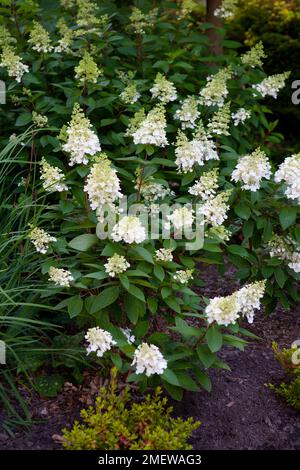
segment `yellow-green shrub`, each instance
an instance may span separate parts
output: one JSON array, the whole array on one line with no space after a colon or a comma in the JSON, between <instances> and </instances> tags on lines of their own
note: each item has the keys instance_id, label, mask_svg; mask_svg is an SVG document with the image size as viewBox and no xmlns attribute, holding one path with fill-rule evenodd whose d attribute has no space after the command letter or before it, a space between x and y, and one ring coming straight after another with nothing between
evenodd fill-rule
<instances>
[{"instance_id":1,"label":"yellow-green shrub","mask_svg":"<svg viewBox=\"0 0 300 470\"><path fill-rule=\"evenodd\" d=\"M68 450L168 450L187 450L192 448L187 442L191 432L199 426L201 422L195 422L192 417L184 421L180 418L171 417L172 407L166 408L167 399L161 397L161 389L157 389L155 395L148 395L139 403L134 403L128 386L120 392L117 390L116 370L113 370L111 384L107 387L101 388L100 394L96 399L95 406L81 411L82 423L75 421L71 430L63 429L63 447Z\"/></svg>"}]
</instances>

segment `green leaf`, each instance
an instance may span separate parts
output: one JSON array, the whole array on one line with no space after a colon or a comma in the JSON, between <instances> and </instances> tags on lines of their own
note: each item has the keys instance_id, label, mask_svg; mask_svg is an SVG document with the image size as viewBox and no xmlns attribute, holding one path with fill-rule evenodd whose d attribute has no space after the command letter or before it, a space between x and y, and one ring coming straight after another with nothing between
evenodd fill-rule
<instances>
[{"instance_id":1,"label":"green leaf","mask_svg":"<svg viewBox=\"0 0 300 470\"><path fill-rule=\"evenodd\" d=\"M134 324L136 324L139 318L142 317L145 313L145 304L137 298L131 294L127 293L124 297L124 309L130 321Z\"/></svg>"},{"instance_id":2,"label":"green leaf","mask_svg":"<svg viewBox=\"0 0 300 470\"><path fill-rule=\"evenodd\" d=\"M148 307L151 313L153 314L157 312L158 304L158 300L152 297L148 297L147 302Z\"/></svg>"},{"instance_id":3,"label":"green leaf","mask_svg":"<svg viewBox=\"0 0 300 470\"><path fill-rule=\"evenodd\" d=\"M57 374L52 374L54 375L45 375L37 377L34 381L34 383L35 387L40 395L46 397L56 397L63 385L64 381L63 377Z\"/></svg>"},{"instance_id":4,"label":"green leaf","mask_svg":"<svg viewBox=\"0 0 300 470\"><path fill-rule=\"evenodd\" d=\"M234 208L234 212L241 218L245 220L248 220L251 214L251 210L250 207L242 203L238 203Z\"/></svg>"},{"instance_id":5,"label":"green leaf","mask_svg":"<svg viewBox=\"0 0 300 470\"><path fill-rule=\"evenodd\" d=\"M176 317L175 320L176 327L172 327L172 329L179 332L184 336L194 336L198 337L201 333L201 331L200 329L193 326L188 325L188 323L184 320L179 317Z\"/></svg>"},{"instance_id":6,"label":"green leaf","mask_svg":"<svg viewBox=\"0 0 300 470\"><path fill-rule=\"evenodd\" d=\"M165 380L167 382L173 385L178 386L180 385L178 379L176 375L172 370L168 369L166 369L163 373L162 375L161 373L161 378Z\"/></svg>"},{"instance_id":7,"label":"green leaf","mask_svg":"<svg viewBox=\"0 0 300 470\"><path fill-rule=\"evenodd\" d=\"M154 264L154 262L151 254L147 249L138 246L138 247L133 248L131 251L135 253L141 258L148 262L149 263Z\"/></svg>"},{"instance_id":8,"label":"green leaf","mask_svg":"<svg viewBox=\"0 0 300 470\"><path fill-rule=\"evenodd\" d=\"M155 265L153 269L154 275L161 281L163 281L165 276L165 273L163 268L159 265Z\"/></svg>"},{"instance_id":9,"label":"green leaf","mask_svg":"<svg viewBox=\"0 0 300 470\"><path fill-rule=\"evenodd\" d=\"M169 297L165 299L164 298L165 303L173 310L178 313L181 313L181 308L175 297Z\"/></svg>"},{"instance_id":10,"label":"green leaf","mask_svg":"<svg viewBox=\"0 0 300 470\"><path fill-rule=\"evenodd\" d=\"M182 388L175 386L171 384L166 381L162 381L164 382L164 386L167 391L171 397L172 398L177 401L181 401L183 397L183 392Z\"/></svg>"},{"instance_id":11,"label":"green leaf","mask_svg":"<svg viewBox=\"0 0 300 470\"><path fill-rule=\"evenodd\" d=\"M128 290L130 294L134 296L140 300L140 301L145 302L145 299L143 291L136 286L132 284L130 284L130 286Z\"/></svg>"},{"instance_id":12,"label":"green leaf","mask_svg":"<svg viewBox=\"0 0 300 470\"><path fill-rule=\"evenodd\" d=\"M229 245L227 248L229 253L242 257L248 257L248 253L247 249L242 246L234 244L233 245Z\"/></svg>"},{"instance_id":13,"label":"green leaf","mask_svg":"<svg viewBox=\"0 0 300 470\"><path fill-rule=\"evenodd\" d=\"M91 309L91 314L93 314L107 307L115 302L119 296L119 288L116 286L112 286L105 289L98 295L94 298Z\"/></svg>"},{"instance_id":14,"label":"green leaf","mask_svg":"<svg viewBox=\"0 0 300 470\"><path fill-rule=\"evenodd\" d=\"M215 356L210 350L206 344L202 344L198 346L196 351L200 360L206 369L210 367L214 362L215 360Z\"/></svg>"},{"instance_id":15,"label":"green leaf","mask_svg":"<svg viewBox=\"0 0 300 470\"><path fill-rule=\"evenodd\" d=\"M217 352L222 346L223 340L222 335L217 326L213 325L209 327L205 336L206 338L209 349L213 352Z\"/></svg>"},{"instance_id":16,"label":"green leaf","mask_svg":"<svg viewBox=\"0 0 300 470\"><path fill-rule=\"evenodd\" d=\"M32 120L32 114L27 112L25 112L20 114L15 123L16 126L23 126L29 124Z\"/></svg>"},{"instance_id":17,"label":"green leaf","mask_svg":"<svg viewBox=\"0 0 300 470\"><path fill-rule=\"evenodd\" d=\"M298 211L296 207L285 207L280 211L279 218L281 225L284 230L295 223L297 215L297 211Z\"/></svg>"},{"instance_id":18,"label":"green leaf","mask_svg":"<svg viewBox=\"0 0 300 470\"><path fill-rule=\"evenodd\" d=\"M126 290L129 290L130 286L130 283L128 277L124 274L120 274L119 277L119 279L121 283Z\"/></svg>"},{"instance_id":19,"label":"green leaf","mask_svg":"<svg viewBox=\"0 0 300 470\"><path fill-rule=\"evenodd\" d=\"M68 243L69 247L78 251L86 251L99 242L99 240L97 236L92 234L84 234L78 236L74 238Z\"/></svg>"},{"instance_id":20,"label":"green leaf","mask_svg":"<svg viewBox=\"0 0 300 470\"><path fill-rule=\"evenodd\" d=\"M198 381L203 388L207 391L210 392L212 388L212 383L209 377L202 371L198 369L196 369L195 372L195 376Z\"/></svg>"},{"instance_id":21,"label":"green leaf","mask_svg":"<svg viewBox=\"0 0 300 470\"><path fill-rule=\"evenodd\" d=\"M188 375L182 372L179 372L175 375L177 375L179 382L180 386L189 391L197 391L199 390L197 385L193 379Z\"/></svg>"},{"instance_id":22,"label":"green leaf","mask_svg":"<svg viewBox=\"0 0 300 470\"><path fill-rule=\"evenodd\" d=\"M68 299L68 311L70 318L71 318L75 317L81 313L83 306L83 301L79 294Z\"/></svg>"},{"instance_id":23,"label":"green leaf","mask_svg":"<svg viewBox=\"0 0 300 470\"><path fill-rule=\"evenodd\" d=\"M282 288L283 288L287 279L287 277L285 273L281 268L277 267L274 272L275 278L278 285Z\"/></svg>"}]
</instances>

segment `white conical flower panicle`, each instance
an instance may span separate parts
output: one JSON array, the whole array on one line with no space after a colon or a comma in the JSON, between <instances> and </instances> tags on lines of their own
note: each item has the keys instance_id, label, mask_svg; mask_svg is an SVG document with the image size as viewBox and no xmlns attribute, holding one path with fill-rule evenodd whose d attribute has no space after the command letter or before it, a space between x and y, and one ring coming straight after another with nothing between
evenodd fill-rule
<instances>
[{"instance_id":1,"label":"white conical flower panicle","mask_svg":"<svg viewBox=\"0 0 300 470\"><path fill-rule=\"evenodd\" d=\"M41 161L41 175L42 185L46 192L52 192L56 191L61 192L69 190L67 186L64 182L64 175L62 171L57 167L52 166L46 161L44 156Z\"/></svg>"},{"instance_id":2,"label":"white conical flower panicle","mask_svg":"<svg viewBox=\"0 0 300 470\"><path fill-rule=\"evenodd\" d=\"M238 7L238 0L222 0L221 5L217 8L215 9L214 14L215 16L224 19L222 20L227 20L232 18L235 14L236 11Z\"/></svg>"},{"instance_id":3,"label":"white conical flower panicle","mask_svg":"<svg viewBox=\"0 0 300 470\"><path fill-rule=\"evenodd\" d=\"M226 102L219 110L214 113L208 124L209 133L212 135L225 135L225 136L229 135L229 126L231 117L230 110L230 102Z\"/></svg>"},{"instance_id":4,"label":"white conical flower panicle","mask_svg":"<svg viewBox=\"0 0 300 470\"><path fill-rule=\"evenodd\" d=\"M236 294L232 294L232 295L224 297L216 297L211 299L209 303L205 309L205 315L206 313L208 323L216 322L217 324L227 326L235 323L239 317L239 306Z\"/></svg>"},{"instance_id":5,"label":"white conical flower panicle","mask_svg":"<svg viewBox=\"0 0 300 470\"><path fill-rule=\"evenodd\" d=\"M286 73L272 75L266 78L260 83L253 85L252 86L255 91L259 92L262 96L263 97L270 96L276 99L280 90L285 87L285 82L289 76L291 72L284 72Z\"/></svg>"},{"instance_id":6,"label":"white conical flower panicle","mask_svg":"<svg viewBox=\"0 0 300 470\"><path fill-rule=\"evenodd\" d=\"M94 155L101 150L101 148L98 137L91 129L91 124L88 118L85 117L83 112L78 104L75 104L73 111L71 120L66 130L67 141L62 147L64 151L70 155L70 165L79 164L88 164L89 161L89 157Z\"/></svg>"},{"instance_id":7,"label":"white conical flower panicle","mask_svg":"<svg viewBox=\"0 0 300 470\"><path fill-rule=\"evenodd\" d=\"M33 25L32 25L30 33L30 37L28 41L29 44L31 44L33 50L37 50L35 51L40 52L46 53L49 52L53 50L53 47L50 40L49 34L44 28L42 25L35 21L34 21Z\"/></svg>"},{"instance_id":8,"label":"white conical flower panicle","mask_svg":"<svg viewBox=\"0 0 300 470\"><path fill-rule=\"evenodd\" d=\"M233 72L228 68L224 68L214 75L207 78L207 83L205 87L200 91L200 103L207 106L215 106L222 107L226 98L228 95L227 80L231 78Z\"/></svg>"},{"instance_id":9,"label":"white conical flower panicle","mask_svg":"<svg viewBox=\"0 0 300 470\"><path fill-rule=\"evenodd\" d=\"M113 346L117 344L113 339L111 333L98 327L94 327L89 329L86 334L85 338L89 344L87 348L87 354L91 354L90 353L95 351L98 357L102 357L106 351L109 351Z\"/></svg>"},{"instance_id":10,"label":"white conical flower panicle","mask_svg":"<svg viewBox=\"0 0 300 470\"><path fill-rule=\"evenodd\" d=\"M49 280L53 282L57 285L63 287L70 287L70 283L75 280L74 279L70 271L66 270L62 268L56 268L52 266L49 269Z\"/></svg>"},{"instance_id":11,"label":"white conical flower panicle","mask_svg":"<svg viewBox=\"0 0 300 470\"><path fill-rule=\"evenodd\" d=\"M258 148L254 152L249 155L244 156L239 159L235 169L232 173L231 178L233 181L242 183L242 188L246 190L256 191L260 188L261 182L263 178L268 179L271 177L271 166L265 152L264 152Z\"/></svg>"},{"instance_id":12,"label":"white conical flower panicle","mask_svg":"<svg viewBox=\"0 0 300 470\"><path fill-rule=\"evenodd\" d=\"M254 317L254 312L256 309L260 309L260 302L264 295L266 283L265 279L264 281L259 281L243 287L236 293L237 297L237 301L239 306L239 311L242 316L247 318L248 322L252 324Z\"/></svg>"},{"instance_id":13,"label":"white conical flower panicle","mask_svg":"<svg viewBox=\"0 0 300 470\"><path fill-rule=\"evenodd\" d=\"M218 169L214 169L210 171L203 173L199 180L195 182L193 186L189 188L188 192L192 195L199 197L203 200L207 200L211 198L216 195L216 190L218 187Z\"/></svg>"},{"instance_id":14,"label":"white conical flower panicle","mask_svg":"<svg viewBox=\"0 0 300 470\"><path fill-rule=\"evenodd\" d=\"M92 166L83 190L87 192L92 209L96 211L100 222L103 216L103 209L105 205L108 205L110 209L114 211L116 210L114 204L118 199L122 197L119 178L115 169L111 167L111 163L103 152Z\"/></svg>"},{"instance_id":15,"label":"white conical flower panicle","mask_svg":"<svg viewBox=\"0 0 300 470\"><path fill-rule=\"evenodd\" d=\"M275 182L280 183L282 180L286 185L285 193L288 198L296 200L297 204L300 204L300 153L291 156L285 159L284 161L279 167L275 174Z\"/></svg>"},{"instance_id":16,"label":"white conical flower panicle","mask_svg":"<svg viewBox=\"0 0 300 470\"><path fill-rule=\"evenodd\" d=\"M152 98L156 98L165 104L171 101L173 101L177 99L177 92L175 87L173 83L167 80L165 76L160 73L158 73L155 79L154 84L150 90L152 97Z\"/></svg>"},{"instance_id":17,"label":"white conical flower panicle","mask_svg":"<svg viewBox=\"0 0 300 470\"><path fill-rule=\"evenodd\" d=\"M29 67L23 63L21 57L16 54L13 48L9 46L4 46L0 58L0 67L5 67L9 76L14 78L16 81L20 83L24 74L25 73L29 72Z\"/></svg>"},{"instance_id":18,"label":"white conical flower panicle","mask_svg":"<svg viewBox=\"0 0 300 470\"><path fill-rule=\"evenodd\" d=\"M207 200L202 204L198 210L199 214L203 215L204 219L204 223L209 224L215 227L223 224L223 223L227 218L227 212L230 208L228 202L227 204L231 191L231 190L221 192L214 197Z\"/></svg>"},{"instance_id":19,"label":"white conical flower panicle","mask_svg":"<svg viewBox=\"0 0 300 470\"><path fill-rule=\"evenodd\" d=\"M105 270L109 275L109 276L113 277L126 271L130 266L125 257L121 255L115 253L112 257L108 258L108 260L106 264L104 264Z\"/></svg>"},{"instance_id":20,"label":"white conical flower panicle","mask_svg":"<svg viewBox=\"0 0 300 470\"><path fill-rule=\"evenodd\" d=\"M40 228L36 227L30 227L32 228L28 236L31 241L35 247L37 252L44 254L46 254L48 249L51 242L56 242L57 240L56 238L50 235L44 230Z\"/></svg>"},{"instance_id":21,"label":"white conical flower panicle","mask_svg":"<svg viewBox=\"0 0 300 470\"><path fill-rule=\"evenodd\" d=\"M180 120L182 129L186 129L189 128L193 129L196 125L196 120L200 117L200 113L198 110L199 99L193 96L191 96L182 101L181 108L175 112L174 118Z\"/></svg>"},{"instance_id":22,"label":"white conical flower panicle","mask_svg":"<svg viewBox=\"0 0 300 470\"><path fill-rule=\"evenodd\" d=\"M144 227L137 216L123 216L120 220L113 228L111 235L111 238L115 241L119 242L121 240L128 244L135 243L142 243L147 237L146 231Z\"/></svg>"},{"instance_id":23,"label":"white conical flower panicle","mask_svg":"<svg viewBox=\"0 0 300 470\"><path fill-rule=\"evenodd\" d=\"M264 51L263 43L260 41L255 45L251 48L251 49L241 56L241 62L245 65L247 65L253 68L257 67L261 67L263 64L263 59L267 57Z\"/></svg>"},{"instance_id":24,"label":"white conical flower panicle","mask_svg":"<svg viewBox=\"0 0 300 470\"><path fill-rule=\"evenodd\" d=\"M250 111L245 109L246 108L239 108L236 112L231 114L234 126L238 126L241 123L243 123L252 116Z\"/></svg>"},{"instance_id":25,"label":"white conical flower panicle","mask_svg":"<svg viewBox=\"0 0 300 470\"><path fill-rule=\"evenodd\" d=\"M155 374L161 375L167 367L167 362L161 353L158 347L152 344L143 343L134 351L134 358L132 364L136 366L136 374L140 374L145 373L148 377Z\"/></svg>"},{"instance_id":26,"label":"white conical flower panicle","mask_svg":"<svg viewBox=\"0 0 300 470\"><path fill-rule=\"evenodd\" d=\"M217 324L227 326L235 323L241 317L246 317L249 323L253 323L254 311L260 308L261 304L260 302L263 297L265 290L266 280L262 281L258 281L243 287L236 292L225 297L216 297L211 299L205 310L205 315L206 313L208 323L216 322Z\"/></svg>"},{"instance_id":27,"label":"white conical flower panicle","mask_svg":"<svg viewBox=\"0 0 300 470\"><path fill-rule=\"evenodd\" d=\"M161 147L165 147L168 143L165 130L166 126L165 110L162 106L158 106L153 108L141 122L135 125L135 129L132 133L129 127L126 135L131 135L135 144L154 145Z\"/></svg>"}]
</instances>

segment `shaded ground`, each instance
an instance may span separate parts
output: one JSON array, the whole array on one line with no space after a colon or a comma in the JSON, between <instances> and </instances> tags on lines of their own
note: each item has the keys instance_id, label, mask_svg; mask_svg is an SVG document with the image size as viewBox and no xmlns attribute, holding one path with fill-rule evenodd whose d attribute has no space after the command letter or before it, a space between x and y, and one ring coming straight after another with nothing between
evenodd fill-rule
<instances>
[{"instance_id":1,"label":"shaded ground","mask_svg":"<svg viewBox=\"0 0 300 470\"><path fill-rule=\"evenodd\" d=\"M184 417L191 416L202 421L202 425L195 432L191 440L195 450L216 449L300 449L300 412L288 407L266 387L267 382L279 383L283 377L282 370L275 360L271 347L272 341L277 341L280 346L290 346L295 339L300 339L300 307L292 312L284 312L279 309L269 318L264 317L261 313L257 314L254 325L244 325L263 339L259 341L251 342L244 353L227 347L222 353L222 358L231 366L231 372L216 370L209 371L213 384L213 392L187 393L182 402L174 404L176 414ZM33 426L29 433L18 432L14 439L0 433L0 449L57 449L61 447L57 438L51 437L59 434L62 427L71 422L78 416L80 408L91 403L98 389L99 381L86 375L86 386L78 388L66 383L64 391L58 398L44 400L28 394L28 400L31 404L33 419L45 421ZM236 289L236 282L231 274L221 279L212 268L205 275L206 280L205 295L210 297L230 293Z\"/></svg>"}]
</instances>

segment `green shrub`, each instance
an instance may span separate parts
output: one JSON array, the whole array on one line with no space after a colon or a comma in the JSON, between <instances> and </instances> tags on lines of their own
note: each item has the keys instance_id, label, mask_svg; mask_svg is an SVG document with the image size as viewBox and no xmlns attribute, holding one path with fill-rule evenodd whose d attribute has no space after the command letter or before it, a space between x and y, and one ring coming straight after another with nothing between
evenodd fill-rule
<instances>
[{"instance_id":1,"label":"green shrub","mask_svg":"<svg viewBox=\"0 0 300 470\"><path fill-rule=\"evenodd\" d=\"M247 47L252 46L261 40L263 42L267 57L265 61L265 71L269 74L278 72L286 68L292 71L291 77L285 90L280 97L277 102L269 103L280 120L280 129L288 136L289 140L295 149L299 149L299 144L297 138L298 131L300 123L300 112L299 105L294 105L291 100L291 95L293 91L291 88L292 81L300 79L299 69L298 65L300 60L300 4L298 0L241 0L238 8L233 19L228 24L228 35L233 39L241 42Z\"/></svg>"},{"instance_id":2,"label":"green shrub","mask_svg":"<svg viewBox=\"0 0 300 470\"><path fill-rule=\"evenodd\" d=\"M0 42L1 46L0 78L7 82L7 101L0 111L2 145L17 143L10 155L11 166L6 182L10 183L5 211L13 213L16 207L26 206L26 218L17 219L3 232L2 253L5 270L0 270L1 306L4 315L29 306L32 318L55 324L68 336L85 335L86 342L74 353L81 361L86 346L89 364L105 372L114 364L127 381L138 383L141 390L162 385L175 399L181 399L184 390L212 389L207 370L211 367L229 369L218 355L223 346L229 345L243 350L249 332L239 325L246 317L250 323L263 298L267 313L271 313L279 300L286 308L298 299L296 284L299 277L299 196L295 180L299 171L299 155L287 161L289 182L272 175L278 169L272 160L273 149L283 141L258 89L277 94L284 86L288 73L267 78L262 69L263 55L259 45L242 58L227 52L238 44L224 39L225 56L211 60L207 24L192 20L191 15L177 15L178 2L162 2L158 9L149 1L139 2L140 9L131 8L125 2L74 0L38 3L27 0L23 2L5 2L2 9ZM224 298L207 299L203 294L203 274L207 265L215 265L225 275L226 259L237 268L237 276L244 286ZM47 371L35 384L47 394L57 391L56 368L75 367L72 354L58 358L61 348L52 332L44 343L48 354ZM171 211L169 218L159 218L157 231L151 237L141 225L142 216L158 209L156 204L164 205ZM108 208L115 219L112 238L102 238ZM122 219L118 202L119 192L126 197L131 218ZM190 238L186 232L182 238L179 228L191 226L199 214L205 215ZM21 142L13 135L27 129L30 140ZM162 234L168 223L172 226L167 237ZM27 304L28 291L34 296ZM80 376L81 368L73 375Z\"/></svg>"},{"instance_id":3,"label":"green shrub","mask_svg":"<svg viewBox=\"0 0 300 470\"><path fill-rule=\"evenodd\" d=\"M155 395L146 395L141 402L133 403L129 386L121 391L117 391L116 368L112 373L112 379L109 386L101 388L99 395L96 399L95 406L81 411L82 424L76 421L70 431L63 429L63 447L68 450L187 450L193 448L186 442L191 434L200 424L191 418L184 420L172 417L172 407L167 407L167 399L161 397L161 390L157 389Z\"/></svg>"},{"instance_id":4,"label":"green shrub","mask_svg":"<svg viewBox=\"0 0 300 470\"><path fill-rule=\"evenodd\" d=\"M297 409L300 409L300 375L299 352L297 344L288 349L286 347L279 351L278 344L274 342L272 346L275 354L276 358L287 374L288 380L282 382L277 386L271 383L269 386L278 396L285 400L287 404Z\"/></svg>"}]
</instances>

